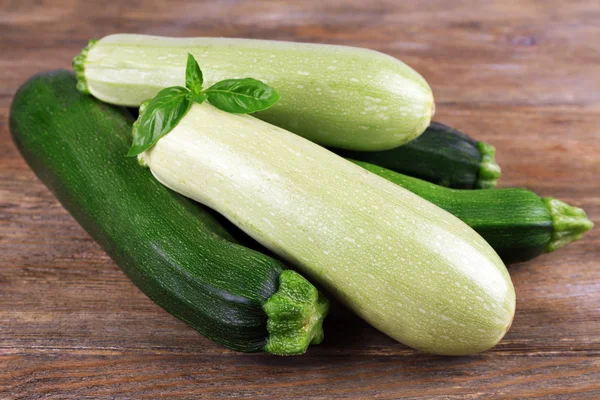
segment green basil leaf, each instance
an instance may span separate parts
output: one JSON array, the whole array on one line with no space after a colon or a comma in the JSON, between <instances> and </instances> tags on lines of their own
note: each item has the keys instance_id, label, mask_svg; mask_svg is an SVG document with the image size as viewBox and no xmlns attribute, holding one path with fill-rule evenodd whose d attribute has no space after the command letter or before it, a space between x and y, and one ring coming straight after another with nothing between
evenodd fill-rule
<instances>
[{"instance_id":1,"label":"green basil leaf","mask_svg":"<svg viewBox=\"0 0 600 400\"><path fill-rule=\"evenodd\" d=\"M188 89L181 87L170 87L160 91L143 109L138 121L137 125L133 131L133 142L127 156L136 156L153 146L160 138L171 131L188 111L192 103L187 97Z\"/></svg>"},{"instance_id":2,"label":"green basil leaf","mask_svg":"<svg viewBox=\"0 0 600 400\"><path fill-rule=\"evenodd\" d=\"M193 93L197 94L201 92L203 81L203 77L202 72L197 62L193 56L189 52L188 54L186 70L186 87Z\"/></svg>"},{"instance_id":3,"label":"green basil leaf","mask_svg":"<svg viewBox=\"0 0 600 400\"><path fill-rule=\"evenodd\" d=\"M204 91L208 96L208 101L214 106L224 111L231 113L246 114L264 110L272 106L279 100L280 96L273 88L258 80L251 78L246 78L242 79L231 79L220 81Z\"/></svg>"}]
</instances>

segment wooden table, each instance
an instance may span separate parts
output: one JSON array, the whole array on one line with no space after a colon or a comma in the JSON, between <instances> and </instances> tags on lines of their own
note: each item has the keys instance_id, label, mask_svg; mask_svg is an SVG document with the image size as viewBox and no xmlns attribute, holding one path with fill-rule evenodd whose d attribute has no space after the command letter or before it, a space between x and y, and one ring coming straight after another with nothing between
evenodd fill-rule
<instances>
[{"instance_id":1,"label":"wooden table","mask_svg":"<svg viewBox=\"0 0 600 400\"><path fill-rule=\"evenodd\" d=\"M585 208L591 218L600 222L600 8L597 1L518 0L478 1L365 1L282 1L134 2L130 3L65 0L4 0L0 2L0 336L0 398L56 399L193 397L296 398L418 398L501 397L600 398L600 230L592 230L584 240L530 262L510 267L518 298L516 319L505 339L491 351L471 357L447 358L422 354L397 343L347 313L332 314L326 326L326 341L299 358L279 358L262 354L238 354L214 344L155 305L136 288L62 208L26 166L9 138L8 116L11 99L18 86L34 73L55 68L66 68L87 40L120 31L179 36L220 36L262 38L362 46L386 52L409 63L429 80L437 99L437 118L496 146L503 171L502 186L523 186Z\"/></svg>"}]
</instances>

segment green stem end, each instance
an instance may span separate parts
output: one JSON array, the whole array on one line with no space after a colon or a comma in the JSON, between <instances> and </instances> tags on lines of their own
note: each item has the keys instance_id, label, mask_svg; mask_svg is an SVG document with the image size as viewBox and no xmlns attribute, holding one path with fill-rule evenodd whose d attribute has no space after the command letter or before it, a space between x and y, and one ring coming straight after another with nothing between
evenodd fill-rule
<instances>
[{"instance_id":1,"label":"green stem end","mask_svg":"<svg viewBox=\"0 0 600 400\"><path fill-rule=\"evenodd\" d=\"M99 41L97 40L89 40L88 45L83 48L79 55L75 56L72 63L73 68L76 74L77 81L76 88L81 92L86 94L90 94L89 90L85 76L85 64L89 50Z\"/></svg>"},{"instance_id":2,"label":"green stem end","mask_svg":"<svg viewBox=\"0 0 600 400\"><path fill-rule=\"evenodd\" d=\"M299 355L305 353L310 344L320 344L324 338L322 323L329 310L329 302L312 284L299 274L291 270L284 270L280 276L279 281L280 285L278 291L265 302L263 309L268 316L267 327L269 334L264 350L269 353L279 355Z\"/></svg>"},{"instance_id":3,"label":"green stem end","mask_svg":"<svg viewBox=\"0 0 600 400\"><path fill-rule=\"evenodd\" d=\"M484 189L493 188L496 186L497 182L501 175L501 169L495 159L496 149L491 145L483 142L479 142L476 144L481 155L480 166L476 188Z\"/></svg>"},{"instance_id":4,"label":"green stem end","mask_svg":"<svg viewBox=\"0 0 600 400\"><path fill-rule=\"evenodd\" d=\"M576 207L570 205L554 198L546 197L542 199L551 214L554 229L551 240L546 248L546 252L552 252L568 244L573 241L579 240L585 232L589 231L594 226L593 222L588 219L586 214L583 209Z\"/></svg>"}]
</instances>

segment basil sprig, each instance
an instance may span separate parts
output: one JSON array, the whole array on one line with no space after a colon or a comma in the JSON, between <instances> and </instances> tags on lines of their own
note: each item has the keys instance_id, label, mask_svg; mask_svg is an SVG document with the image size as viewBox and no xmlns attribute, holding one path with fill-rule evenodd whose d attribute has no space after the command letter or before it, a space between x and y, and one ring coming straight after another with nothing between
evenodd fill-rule
<instances>
[{"instance_id":1,"label":"basil sprig","mask_svg":"<svg viewBox=\"0 0 600 400\"><path fill-rule=\"evenodd\" d=\"M133 142L127 156L136 156L153 146L160 138L172 130L189 110L193 103L200 104L206 100L219 109L226 112L238 114L246 114L264 110L269 108L279 100L280 96L273 88L258 80L252 78L234 79L223 80L202 91L203 79L202 71L192 55L188 53L185 81L185 87L176 86L163 89L152 99L145 102L140 108L140 115L133 128Z\"/></svg>"}]
</instances>

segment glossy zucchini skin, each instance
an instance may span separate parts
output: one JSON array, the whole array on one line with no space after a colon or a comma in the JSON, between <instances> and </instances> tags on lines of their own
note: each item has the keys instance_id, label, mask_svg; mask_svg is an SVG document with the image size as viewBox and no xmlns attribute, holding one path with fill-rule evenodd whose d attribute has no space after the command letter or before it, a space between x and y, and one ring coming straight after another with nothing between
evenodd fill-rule
<instances>
[{"instance_id":1,"label":"glossy zucchini skin","mask_svg":"<svg viewBox=\"0 0 600 400\"><path fill-rule=\"evenodd\" d=\"M131 117L123 110L107 105L77 91L75 75L66 71L52 71L32 78L20 88L14 99L10 114L10 129L17 147L34 172L55 195L64 207L101 246L115 262L146 295L173 315L189 324L205 336L231 349L246 352L263 351L270 339L268 323L272 322L263 308L281 288L285 268L278 260L239 245L205 208L167 189L152 178L149 171L140 167L135 159L125 157L131 142ZM302 352L292 349L287 355Z\"/></svg>"},{"instance_id":2,"label":"glossy zucchini skin","mask_svg":"<svg viewBox=\"0 0 600 400\"><path fill-rule=\"evenodd\" d=\"M477 189L494 187L501 172L494 159L495 151L491 145L477 141L457 130L446 125L433 121L426 130L416 139L399 147L388 150L371 152L342 150L334 149L333 151L344 157L366 162L443 186L460 189Z\"/></svg>"},{"instance_id":3,"label":"glossy zucchini skin","mask_svg":"<svg viewBox=\"0 0 600 400\"><path fill-rule=\"evenodd\" d=\"M265 82L277 90L282 98L272 107L254 115L259 118L323 145L342 148L373 151L397 147L419 136L429 124L434 111L433 94L425 79L410 67L394 57L372 50L346 46L249 39L199 37L195 38L175 38L128 34L114 34L93 42L73 61L81 89L108 103L129 106L138 106L165 87L183 85L187 53L192 53L202 68L206 87L224 79L251 77Z\"/></svg>"},{"instance_id":4,"label":"glossy zucchini skin","mask_svg":"<svg viewBox=\"0 0 600 400\"><path fill-rule=\"evenodd\" d=\"M453 214L478 232L494 249L506 264L526 261L561 247L572 241L580 239L581 235L593 226L582 210L551 198L542 198L533 192L522 188L507 188L483 190L457 190L444 187L361 161L351 160L356 164L414 193Z\"/></svg>"}]
</instances>

